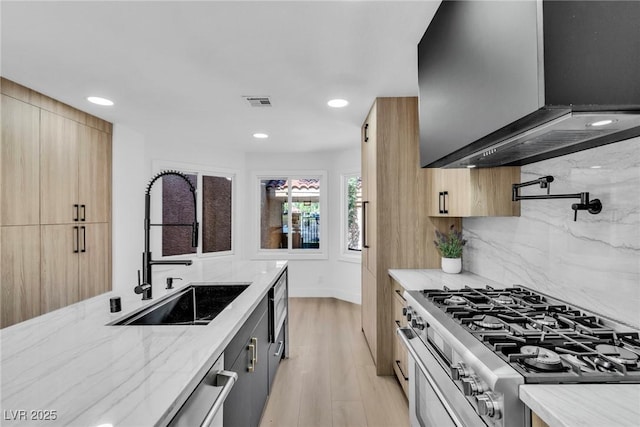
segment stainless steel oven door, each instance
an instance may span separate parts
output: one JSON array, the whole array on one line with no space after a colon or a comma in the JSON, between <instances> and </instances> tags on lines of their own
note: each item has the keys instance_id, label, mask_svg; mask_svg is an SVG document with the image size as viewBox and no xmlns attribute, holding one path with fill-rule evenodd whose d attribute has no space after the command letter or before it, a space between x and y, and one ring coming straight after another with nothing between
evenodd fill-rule
<instances>
[{"instance_id":1,"label":"stainless steel oven door","mask_svg":"<svg viewBox=\"0 0 640 427\"><path fill-rule=\"evenodd\" d=\"M397 332L409 354L409 403L411 427L486 427L485 423L472 406L441 366L425 345L410 328L398 328Z\"/></svg>"}]
</instances>

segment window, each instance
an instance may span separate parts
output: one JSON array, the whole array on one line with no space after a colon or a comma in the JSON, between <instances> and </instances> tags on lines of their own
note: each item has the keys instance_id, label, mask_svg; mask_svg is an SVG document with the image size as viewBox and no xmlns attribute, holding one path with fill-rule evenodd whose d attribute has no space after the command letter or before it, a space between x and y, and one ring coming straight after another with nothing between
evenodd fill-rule
<instances>
[{"instance_id":1,"label":"window","mask_svg":"<svg viewBox=\"0 0 640 427\"><path fill-rule=\"evenodd\" d=\"M190 167L188 171L184 168L180 168L197 190L197 217L200 225L199 234L199 244L197 248L192 247L192 224L194 216L193 205L193 196L186 182L180 177L173 175L162 176L162 196L161 200L162 224L161 230L162 256L194 255L199 256L230 254L233 249L232 239L233 231L232 217L233 207L233 174L222 173ZM174 167L161 169L177 169Z\"/></svg>"},{"instance_id":2,"label":"window","mask_svg":"<svg viewBox=\"0 0 640 427\"><path fill-rule=\"evenodd\" d=\"M341 230L342 242L342 250L343 258L355 261L360 260L360 255L362 248L362 181L359 173L342 174L342 226Z\"/></svg>"},{"instance_id":3,"label":"window","mask_svg":"<svg viewBox=\"0 0 640 427\"><path fill-rule=\"evenodd\" d=\"M347 179L347 228L346 232L347 242L347 249L350 251L361 251L362 247L362 235L361 231L362 223L362 204L361 181L361 176L349 176Z\"/></svg>"},{"instance_id":4,"label":"window","mask_svg":"<svg viewBox=\"0 0 640 427\"><path fill-rule=\"evenodd\" d=\"M326 258L325 224L323 215L326 211L323 206L324 197L323 193L324 173L315 174L293 175L288 174L256 175L256 181L258 186L259 214L259 231L258 252L264 255L270 253L282 254L284 252L296 254L319 255Z\"/></svg>"}]
</instances>

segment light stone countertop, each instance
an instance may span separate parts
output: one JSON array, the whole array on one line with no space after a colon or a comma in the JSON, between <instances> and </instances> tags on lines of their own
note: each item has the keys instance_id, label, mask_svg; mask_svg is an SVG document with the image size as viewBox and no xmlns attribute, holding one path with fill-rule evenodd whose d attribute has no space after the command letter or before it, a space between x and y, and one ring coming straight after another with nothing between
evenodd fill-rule
<instances>
[{"instance_id":1,"label":"light stone countertop","mask_svg":"<svg viewBox=\"0 0 640 427\"><path fill-rule=\"evenodd\" d=\"M636 427L640 425L640 384L572 384L562 385L558 384L542 385L525 384L520 386L520 399L551 427Z\"/></svg>"},{"instance_id":2,"label":"light stone countertop","mask_svg":"<svg viewBox=\"0 0 640 427\"><path fill-rule=\"evenodd\" d=\"M484 287L487 285L498 288L503 288L506 286L469 272L464 272L457 274L444 273L441 269L390 269L388 274L407 290L441 289L445 286L454 289L459 289L465 286L476 287Z\"/></svg>"},{"instance_id":3,"label":"light stone countertop","mask_svg":"<svg viewBox=\"0 0 640 427\"><path fill-rule=\"evenodd\" d=\"M164 281L154 280L154 299L144 302L132 291L117 295L109 292L9 327L0 331L1 355L0 357L2 426L71 426L94 427L104 424L120 427L164 425L177 410L176 402L182 402L216 360L286 266L286 261L226 261L196 261L188 269L188 275L171 291L164 290ZM199 282L252 282L248 288L207 326L106 326L111 322L189 284ZM30 418L32 410L56 411L56 421L35 421ZM119 295L122 299L122 312L110 313L108 299ZM13 419L20 410L26 411L27 421Z\"/></svg>"},{"instance_id":4,"label":"light stone countertop","mask_svg":"<svg viewBox=\"0 0 640 427\"><path fill-rule=\"evenodd\" d=\"M611 427L640 426L640 384L549 384L545 385L528 384L520 386L520 399L551 427ZM497 288L510 287L514 284L503 284L494 282L472 273L448 274L436 269L391 269L388 274L407 290L437 289L446 286L453 289L461 288L466 285L473 287L483 287L487 285Z\"/></svg>"}]
</instances>

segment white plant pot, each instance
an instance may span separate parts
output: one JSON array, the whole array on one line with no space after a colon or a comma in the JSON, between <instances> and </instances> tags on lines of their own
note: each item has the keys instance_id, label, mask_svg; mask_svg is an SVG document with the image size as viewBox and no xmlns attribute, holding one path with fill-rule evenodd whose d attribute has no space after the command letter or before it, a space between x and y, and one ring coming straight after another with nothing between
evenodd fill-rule
<instances>
[{"instance_id":1,"label":"white plant pot","mask_svg":"<svg viewBox=\"0 0 640 427\"><path fill-rule=\"evenodd\" d=\"M441 265L443 272L452 274L456 274L462 272L462 263L461 258L441 258Z\"/></svg>"}]
</instances>

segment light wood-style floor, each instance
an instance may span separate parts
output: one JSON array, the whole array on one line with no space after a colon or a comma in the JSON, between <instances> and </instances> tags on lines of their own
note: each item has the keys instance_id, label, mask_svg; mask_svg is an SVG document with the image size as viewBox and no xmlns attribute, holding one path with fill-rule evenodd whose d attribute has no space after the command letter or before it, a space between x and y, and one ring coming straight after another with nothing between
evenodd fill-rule
<instances>
[{"instance_id":1,"label":"light wood-style floor","mask_svg":"<svg viewBox=\"0 0 640 427\"><path fill-rule=\"evenodd\" d=\"M362 426L405 427L409 425L407 400L395 377L376 377L373 360L361 330L360 306L332 298L291 298L289 308L290 348L290 358L282 361L274 382L274 387L262 417L261 427L275 426L280 427L310 426L325 427L358 427Z\"/></svg>"}]
</instances>

